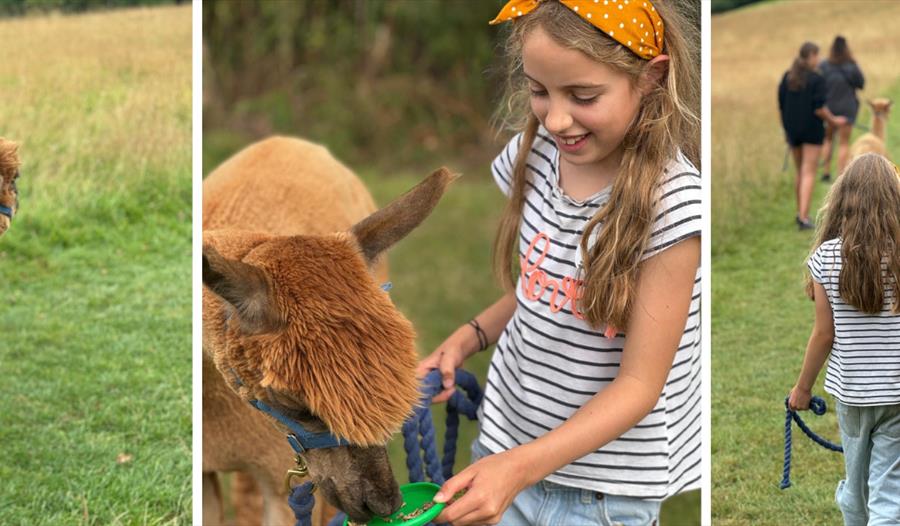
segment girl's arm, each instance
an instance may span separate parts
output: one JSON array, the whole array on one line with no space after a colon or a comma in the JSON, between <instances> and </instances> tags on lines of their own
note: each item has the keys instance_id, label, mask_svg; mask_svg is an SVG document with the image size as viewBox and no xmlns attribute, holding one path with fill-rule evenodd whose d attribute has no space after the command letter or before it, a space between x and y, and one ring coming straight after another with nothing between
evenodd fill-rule
<instances>
[{"instance_id":1,"label":"girl's arm","mask_svg":"<svg viewBox=\"0 0 900 526\"><path fill-rule=\"evenodd\" d=\"M805 410L809 408L812 388L821 369L825 363L832 348L834 336L833 313L824 288L821 284L814 282L814 294L816 315L814 327L808 343L801 371L796 384L792 390L789 399L789 407L794 410Z\"/></svg>"},{"instance_id":2,"label":"girl's arm","mask_svg":"<svg viewBox=\"0 0 900 526\"><path fill-rule=\"evenodd\" d=\"M815 114L824 120L835 126L840 126L845 124L848 122L846 117L842 116L835 116L826 106L822 106L814 111Z\"/></svg>"},{"instance_id":3,"label":"girl's arm","mask_svg":"<svg viewBox=\"0 0 900 526\"><path fill-rule=\"evenodd\" d=\"M417 377L423 377L432 369L440 369L444 390L431 400L436 403L446 401L453 393L455 389L455 370L462 365L466 358L480 350L480 343L475 328L468 323L461 326L452 334L430 355L421 361L417 368ZM496 342L515 311L516 305L515 289L508 292L498 300L474 318L484 332L489 344Z\"/></svg>"},{"instance_id":4,"label":"girl's arm","mask_svg":"<svg viewBox=\"0 0 900 526\"><path fill-rule=\"evenodd\" d=\"M592 452L620 436L633 427L651 411L657 402L667 379L688 317L695 277L700 258L700 237L694 237L681 242L643 262L634 306L626 332L627 336L619 372L615 380L597 394L559 427L529 443L502 453L485 457L446 482L435 500L446 500L462 489L468 488L466 494L443 511L435 522L452 522L454 526L496 522L519 492L569 463Z\"/></svg>"}]
</instances>

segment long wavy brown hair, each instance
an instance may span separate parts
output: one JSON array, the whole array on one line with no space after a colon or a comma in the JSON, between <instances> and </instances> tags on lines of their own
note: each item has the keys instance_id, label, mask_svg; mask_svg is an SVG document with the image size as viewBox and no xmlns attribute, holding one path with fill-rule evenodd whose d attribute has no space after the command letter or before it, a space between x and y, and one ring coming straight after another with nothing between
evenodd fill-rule
<instances>
[{"instance_id":1,"label":"long wavy brown hair","mask_svg":"<svg viewBox=\"0 0 900 526\"><path fill-rule=\"evenodd\" d=\"M699 168L700 115L699 34L695 25L677 10L658 0L653 3L665 23L664 53L670 57L668 71L660 84L642 97L638 114L623 140L624 153L620 172L613 182L610 199L587 224L581 240L584 272L579 308L591 326L598 329L604 322L620 330L625 328L633 306L642 255L646 249L655 215L664 168L681 151ZM648 63L586 22L558 1L544 1L532 12L515 21L506 41L508 64L506 93L497 117L506 128L523 132L521 145L514 163L511 190L494 243L494 271L505 288L512 291L518 271L518 238L527 182L526 160L540 123L530 110L528 84L523 74L522 49L525 37L535 28L540 27L559 45L582 52L590 58L629 76L635 89ZM587 243L596 229L599 233L591 247Z\"/></svg>"},{"instance_id":2,"label":"long wavy brown hair","mask_svg":"<svg viewBox=\"0 0 900 526\"><path fill-rule=\"evenodd\" d=\"M808 75L812 71L807 62L810 56L818 54L820 48L812 42L805 42L801 47L798 54L795 58L789 71L787 77L788 88L792 91L799 91L805 88Z\"/></svg>"},{"instance_id":3,"label":"long wavy brown hair","mask_svg":"<svg viewBox=\"0 0 900 526\"><path fill-rule=\"evenodd\" d=\"M837 238L842 240L841 254L842 266L839 278L839 292L842 299L862 312L874 314L880 312L884 305L887 285L894 288L892 311L900 315L900 293L897 289L900 282L900 194L900 173L895 165L879 154L867 153L854 159L831 188L819 213L818 227L813 251L825 241ZM814 298L814 287L812 277L807 275L806 291L810 298Z\"/></svg>"}]
</instances>

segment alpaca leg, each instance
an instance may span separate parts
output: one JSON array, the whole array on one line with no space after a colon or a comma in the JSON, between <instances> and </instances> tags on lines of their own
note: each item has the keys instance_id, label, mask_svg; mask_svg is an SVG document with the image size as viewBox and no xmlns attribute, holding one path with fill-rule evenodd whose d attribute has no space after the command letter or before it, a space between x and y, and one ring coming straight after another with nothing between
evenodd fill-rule
<instances>
[{"instance_id":1,"label":"alpaca leg","mask_svg":"<svg viewBox=\"0 0 900 526\"><path fill-rule=\"evenodd\" d=\"M295 523L295 518L292 511L288 505L288 496L284 493L282 488L283 478L277 478L268 474L258 473L255 479L261 497L262 511L262 525L269 526L291 525Z\"/></svg>"},{"instance_id":2,"label":"alpaca leg","mask_svg":"<svg viewBox=\"0 0 900 526\"><path fill-rule=\"evenodd\" d=\"M263 499L255 479L250 475L244 472L233 472L231 479L231 502L235 512L235 524L238 526L259 526L263 520Z\"/></svg>"},{"instance_id":3,"label":"alpaca leg","mask_svg":"<svg viewBox=\"0 0 900 526\"><path fill-rule=\"evenodd\" d=\"M221 490L217 474L214 472L203 473L202 479L203 489L202 497L203 519L203 524L215 526L224 524L224 514Z\"/></svg>"}]
</instances>

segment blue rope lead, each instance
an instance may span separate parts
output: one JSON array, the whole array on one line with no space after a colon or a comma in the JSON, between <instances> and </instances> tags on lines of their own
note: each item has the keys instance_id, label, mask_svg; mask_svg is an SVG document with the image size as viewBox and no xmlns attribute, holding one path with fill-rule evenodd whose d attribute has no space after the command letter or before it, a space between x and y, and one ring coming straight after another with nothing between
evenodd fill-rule
<instances>
[{"instance_id":1,"label":"blue rope lead","mask_svg":"<svg viewBox=\"0 0 900 526\"><path fill-rule=\"evenodd\" d=\"M442 391L442 378L439 370L431 370L422 381L420 404L414 409L413 415L404 422L402 429L406 459L410 482L425 482L425 470L429 479L436 484L443 485L446 480L452 477L452 471L455 459L460 413L464 415L470 420L477 420L477 408L481 402L483 394L474 375L462 369L458 369L454 378L458 388L446 402L447 417L444 441L444 452L442 461L437 458L436 436L431 413L431 399ZM329 522L329 526L341 526L346 514L340 512ZM300 522L298 517L297 526L309 526Z\"/></svg>"},{"instance_id":2,"label":"blue rope lead","mask_svg":"<svg viewBox=\"0 0 900 526\"><path fill-rule=\"evenodd\" d=\"M432 398L443 390L440 370L431 370L423 380L421 404L415 409L414 416L403 425L404 445L407 455L407 465L410 469L410 482L425 481L421 468L422 464L418 449L422 450L429 477L435 484L441 485L452 476L452 470L455 459L460 413L464 415L470 420L477 420L477 410L482 398L482 392L473 374L461 369L457 369L454 382L461 388L453 393L446 404L447 416L442 460L438 460L432 417L430 407ZM415 436L417 429L419 437Z\"/></svg>"},{"instance_id":3,"label":"blue rope lead","mask_svg":"<svg viewBox=\"0 0 900 526\"><path fill-rule=\"evenodd\" d=\"M311 526L311 516L315 502L314 496L312 492L313 485L310 481L293 488L291 493L288 499L288 503L295 516L296 521L295 526Z\"/></svg>"},{"instance_id":4,"label":"blue rope lead","mask_svg":"<svg viewBox=\"0 0 900 526\"><path fill-rule=\"evenodd\" d=\"M811 439L816 443L827 449L834 451L843 453L843 448L839 445L833 443L813 432L802 419L798 413L790 409L789 404L789 398L785 398L785 405L786 410L785 423L785 437L783 478L779 487L783 490L791 486L790 476L792 449L792 421L795 421L802 431ZM817 396L813 396L810 401L810 409L815 415L819 416L824 415L827 409L825 400Z\"/></svg>"}]
</instances>

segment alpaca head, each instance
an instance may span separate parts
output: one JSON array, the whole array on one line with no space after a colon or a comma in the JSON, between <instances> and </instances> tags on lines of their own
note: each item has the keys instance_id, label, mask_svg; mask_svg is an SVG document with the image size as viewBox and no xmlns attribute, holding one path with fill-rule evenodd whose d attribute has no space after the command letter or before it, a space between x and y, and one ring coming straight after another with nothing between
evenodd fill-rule
<instances>
[{"instance_id":1,"label":"alpaca head","mask_svg":"<svg viewBox=\"0 0 900 526\"><path fill-rule=\"evenodd\" d=\"M0 214L0 235L4 234L9 228L12 218L18 210L19 205L16 181L18 179L20 162L18 156L18 144L4 139L0 137L0 204L3 208Z\"/></svg>"},{"instance_id":2,"label":"alpaca head","mask_svg":"<svg viewBox=\"0 0 900 526\"><path fill-rule=\"evenodd\" d=\"M410 414L420 395L414 372L417 362L413 329L374 278L370 269L380 254L418 225L431 211L453 176L443 168L395 201L354 226L350 231L324 236L256 236L249 251L241 258L226 257L215 245L226 246L212 233L205 239L203 253L203 282L221 303L226 335L214 353L217 367L244 400L260 400L313 431L327 431L349 442L350 446L309 450L303 455L313 478L326 498L356 522L367 522L373 514L388 515L401 505L399 489L391 471L384 445Z\"/></svg>"},{"instance_id":3,"label":"alpaca head","mask_svg":"<svg viewBox=\"0 0 900 526\"><path fill-rule=\"evenodd\" d=\"M882 98L868 99L867 103L872 110L875 117L887 118L892 104L892 100L888 98Z\"/></svg>"}]
</instances>

